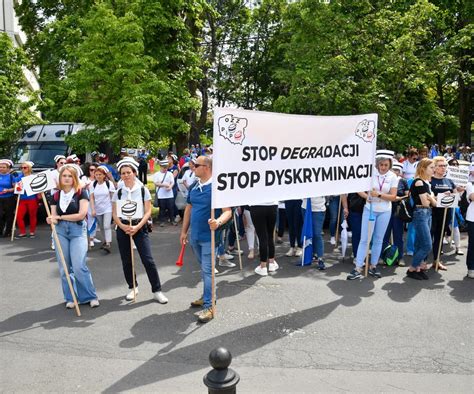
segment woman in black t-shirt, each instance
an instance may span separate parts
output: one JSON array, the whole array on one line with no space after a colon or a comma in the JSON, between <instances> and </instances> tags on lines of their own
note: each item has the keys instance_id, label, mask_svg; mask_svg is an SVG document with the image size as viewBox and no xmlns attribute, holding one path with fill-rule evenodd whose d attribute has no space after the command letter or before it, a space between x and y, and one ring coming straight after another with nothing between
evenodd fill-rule
<instances>
[{"instance_id":1,"label":"woman in black t-shirt","mask_svg":"<svg viewBox=\"0 0 474 394\"><path fill-rule=\"evenodd\" d=\"M90 303L90 307L98 307L99 303L92 277L86 263L86 257L88 248L87 237L87 228L85 219L88 209L89 201L87 192L79 187L78 169L76 165L67 164L59 169L59 180L57 190L53 196L51 204L51 217L47 218L48 223L56 224L56 231L73 286L79 303ZM70 309L74 308L74 302L67 281L65 272L61 263L57 245L56 250L63 292L66 303L66 308Z\"/></svg>"},{"instance_id":2,"label":"woman in black t-shirt","mask_svg":"<svg viewBox=\"0 0 474 394\"><path fill-rule=\"evenodd\" d=\"M423 158L418 164L414 180L410 189L414 204L413 220L412 222L415 234L415 251L413 257L411 266L407 269L407 277L418 280L429 279L424 271L426 268L426 264L422 264L427 258L432 248L431 237L431 206L436 206L436 200L432 194L429 182L433 174L434 166L432 159Z\"/></svg>"}]
</instances>

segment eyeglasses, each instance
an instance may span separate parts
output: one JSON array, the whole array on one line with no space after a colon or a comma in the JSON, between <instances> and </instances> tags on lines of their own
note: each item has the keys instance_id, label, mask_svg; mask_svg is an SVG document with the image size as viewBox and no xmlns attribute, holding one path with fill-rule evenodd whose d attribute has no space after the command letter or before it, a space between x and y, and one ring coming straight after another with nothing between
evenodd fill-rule
<instances>
[{"instance_id":1,"label":"eyeglasses","mask_svg":"<svg viewBox=\"0 0 474 394\"><path fill-rule=\"evenodd\" d=\"M95 168L92 168L88 169L92 172L97 170Z\"/></svg>"},{"instance_id":2,"label":"eyeglasses","mask_svg":"<svg viewBox=\"0 0 474 394\"><path fill-rule=\"evenodd\" d=\"M436 166L441 167L447 167L447 164L439 164Z\"/></svg>"},{"instance_id":3,"label":"eyeglasses","mask_svg":"<svg viewBox=\"0 0 474 394\"><path fill-rule=\"evenodd\" d=\"M195 168L204 167L209 167L207 165L201 164L195 164L195 166L194 164Z\"/></svg>"}]
</instances>

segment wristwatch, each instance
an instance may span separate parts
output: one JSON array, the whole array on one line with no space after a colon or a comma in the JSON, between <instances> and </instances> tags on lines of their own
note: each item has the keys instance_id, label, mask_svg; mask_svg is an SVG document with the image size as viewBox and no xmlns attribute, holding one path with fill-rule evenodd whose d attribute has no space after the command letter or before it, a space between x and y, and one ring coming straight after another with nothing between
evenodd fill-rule
<instances>
[{"instance_id":1,"label":"wristwatch","mask_svg":"<svg viewBox=\"0 0 474 394\"><path fill-rule=\"evenodd\" d=\"M221 227L222 223L221 220L217 220L218 227Z\"/></svg>"},{"instance_id":2,"label":"wristwatch","mask_svg":"<svg viewBox=\"0 0 474 394\"><path fill-rule=\"evenodd\" d=\"M382 196L382 194L380 192L378 195L378 198L381 198Z\"/></svg>"}]
</instances>

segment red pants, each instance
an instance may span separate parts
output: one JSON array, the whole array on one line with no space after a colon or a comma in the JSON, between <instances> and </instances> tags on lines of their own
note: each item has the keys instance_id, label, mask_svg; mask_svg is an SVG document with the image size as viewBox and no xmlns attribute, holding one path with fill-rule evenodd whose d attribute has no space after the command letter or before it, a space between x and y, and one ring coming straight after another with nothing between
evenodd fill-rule
<instances>
[{"instance_id":1,"label":"red pants","mask_svg":"<svg viewBox=\"0 0 474 394\"><path fill-rule=\"evenodd\" d=\"M24 218L28 211L30 223L30 232L31 234L35 233L37 222L38 199L32 199L30 200L20 200L18 210L17 221L21 236L22 235L26 234L26 230Z\"/></svg>"}]
</instances>

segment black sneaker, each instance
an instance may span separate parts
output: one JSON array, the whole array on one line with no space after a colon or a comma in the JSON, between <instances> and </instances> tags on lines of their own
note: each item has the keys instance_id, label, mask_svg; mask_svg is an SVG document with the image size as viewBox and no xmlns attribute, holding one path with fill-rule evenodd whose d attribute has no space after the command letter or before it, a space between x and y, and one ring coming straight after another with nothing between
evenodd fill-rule
<instances>
[{"instance_id":1,"label":"black sneaker","mask_svg":"<svg viewBox=\"0 0 474 394\"><path fill-rule=\"evenodd\" d=\"M347 277L347 280L353 280L358 279L362 277L362 275L358 270L354 269L353 269Z\"/></svg>"},{"instance_id":2,"label":"black sneaker","mask_svg":"<svg viewBox=\"0 0 474 394\"><path fill-rule=\"evenodd\" d=\"M422 279L424 280L428 280L429 278L427 274L422 270L418 272L417 272Z\"/></svg>"},{"instance_id":3,"label":"black sneaker","mask_svg":"<svg viewBox=\"0 0 474 394\"><path fill-rule=\"evenodd\" d=\"M13 238L18 239L22 239L27 238L27 235L25 234L18 234L20 235L15 235L15 237Z\"/></svg>"},{"instance_id":4,"label":"black sneaker","mask_svg":"<svg viewBox=\"0 0 474 394\"><path fill-rule=\"evenodd\" d=\"M323 260L319 259L318 264L318 269L322 271L323 270L327 269L326 268L325 264Z\"/></svg>"},{"instance_id":5,"label":"black sneaker","mask_svg":"<svg viewBox=\"0 0 474 394\"><path fill-rule=\"evenodd\" d=\"M369 268L368 272L369 274L370 275L377 278L381 278L382 277L381 273L377 267L373 267L375 268Z\"/></svg>"},{"instance_id":6,"label":"black sneaker","mask_svg":"<svg viewBox=\"0 0 474 394\"><path fill-rule=\"evenodd\" d=\"M420 274L419 272L407 270L407 277L417 280L421 280L423 279Z\"/></svg>"}]
</instances>

